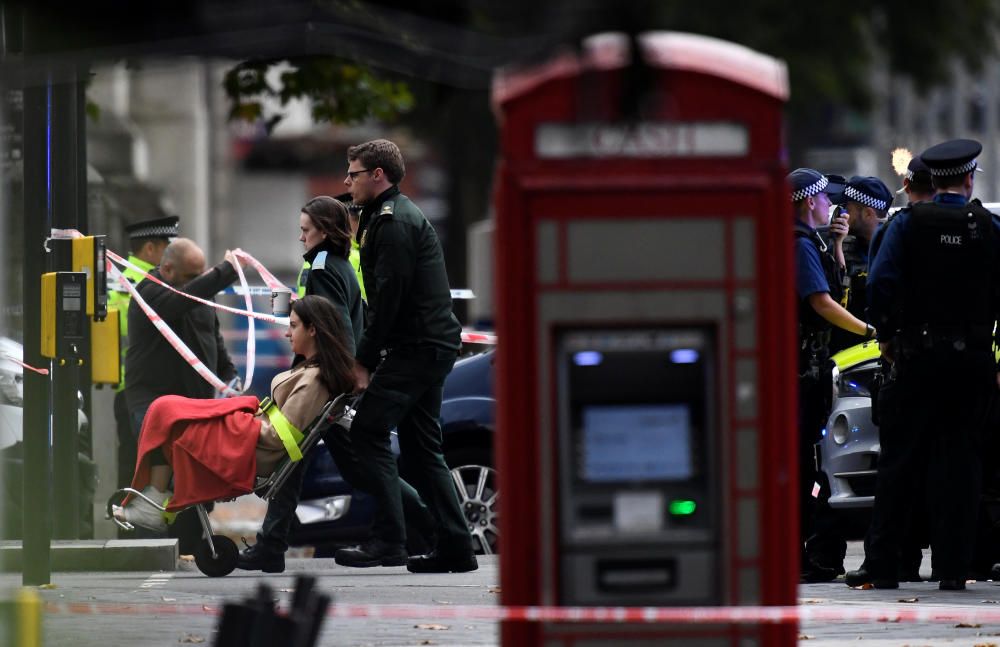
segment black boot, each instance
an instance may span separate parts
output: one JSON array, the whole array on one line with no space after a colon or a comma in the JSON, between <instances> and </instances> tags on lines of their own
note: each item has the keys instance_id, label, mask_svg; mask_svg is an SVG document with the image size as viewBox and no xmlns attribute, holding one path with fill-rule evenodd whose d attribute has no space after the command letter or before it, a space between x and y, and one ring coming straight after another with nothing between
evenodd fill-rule
<instances>
[{"instance_id":1,"label":"black boot","mask_svg":"<svg viewBox=\"0 0 1000 647\"><path fill-rule=\"evenodd\" d=\"M404 545L387 543L377 539L371 539L358 546L338 550L335 555L335 561L338 565L353 567L398 566L404 566L407 562L407 553Z\"/></svg>"},{"instance_id":2,"label":"black boot","mask_svg":"<svg viewBox=\"0 0 1000 647\"><path fill-rule=\"evenodd\" d=\"M468 572L477 570L478 564L474 553L452 555L436 550L428 554L410 558L407 562L407 570L414 573L431 573Z\"/></svg>"},{"instance_id":3,"label":"black boot","mask_svg":"<svg viewBox=\"0 0 1000 647\"><path fill-rule=\"evenodd\" d=\"M258 570L268 573L282 573L285 569L285 562L284 553L270 550L259 542L251 546L243 539L246 548L239 553L236 567L243 570Z\"/></svg>"},{"instance_id":4,"label":"black boot","mask_svg":"<svg viewBox=\"0 0 1000 647\"><path fill-rule=\"evenodd\" d=\"M899 589L899 584L898 580L887 578L881 578L875 577L863 566L856 570L847 572L845 578L847 585L851 587L860 587L870 583L875 589Z\"/></svg>"}]
</instances>

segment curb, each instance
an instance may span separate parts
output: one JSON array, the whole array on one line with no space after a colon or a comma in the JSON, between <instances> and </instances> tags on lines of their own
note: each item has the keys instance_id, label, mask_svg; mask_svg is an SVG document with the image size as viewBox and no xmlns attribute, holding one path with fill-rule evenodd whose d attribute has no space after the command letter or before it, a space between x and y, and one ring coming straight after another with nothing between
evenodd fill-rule
<instances>
[{"instance_id":1,"label":"curb","mask_svg":"<svg viewBox=\"0 0 1000 647\"><path fill-rule=\"evenodd\" d=\"M177 539L144 539L140 540L75 540L51 541L51 572L70 572L91 571L95 572L118 571L176 571L179 556ZM18 541L0 542L0 572L20 572L22 568L22 544Z\"/></svg>"}]
</instances>

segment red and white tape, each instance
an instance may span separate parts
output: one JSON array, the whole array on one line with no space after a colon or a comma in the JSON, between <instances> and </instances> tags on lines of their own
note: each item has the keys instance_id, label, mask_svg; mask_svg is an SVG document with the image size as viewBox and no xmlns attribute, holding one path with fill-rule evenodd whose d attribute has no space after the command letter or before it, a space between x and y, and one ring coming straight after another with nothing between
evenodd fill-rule
<instances>
[{"instance_id":1,"label":"red and white tape","mask_svg":"<svg viewBox=\"0 0 1000 647\"><path fill-rule=\"evenodd\" d=\"M192 368L216 390L225 395L239 395L234 390L211 371L163 320L145 301L131 282L108 260L107 265L107 270L131 296L145 313L155 327L167 341L187 362Z\"/></svg>"},{"instance_id":2,"label":"red and white tape","mask_svg":"<svg viewBox=\"0 0 1000 647\"><path fill-rule=\"evenodd\" d=\"M679 607L566 607L516 606L335 604L329 608L327 616L338 618L354 618L519 621L581 623L626 624L670 623L675 624L735 624L748 625L814 622L835 623L946 623L991 624L1000 623L1000 609L932 606L902 608L844 605ZM219 615L222 607L215 605L201 605L46 602L46 612L53 614L104 615Z\"/></svg>"}]
</instances>

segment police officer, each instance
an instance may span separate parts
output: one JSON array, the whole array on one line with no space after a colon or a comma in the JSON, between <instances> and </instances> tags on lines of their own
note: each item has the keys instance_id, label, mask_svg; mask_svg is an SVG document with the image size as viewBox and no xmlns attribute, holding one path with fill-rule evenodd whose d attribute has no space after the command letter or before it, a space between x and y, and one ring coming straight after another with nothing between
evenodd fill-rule
<instances>
[{"instance_id":1,"label":"police officer","mask_svg":"<svg viewBox=\"0 0 1000 647\"><path fill-rule=\"evenodd\" d=\"M132 429L125 397L125 358L128 348L128 311L132 295L117 283L108 295L108 307L119 311L121 357L120 361L121 373L114 400L114 410L118 440L118 488L127 487L131 482L136 463L137 443ZM149 272L159 265L164 251L171 238L179 237L179 219L176 215L135 223L125 227L130 252L128 262L145 272ZM122 273L133 285L137 285L145 278L144 274L131 268L125 268Z\"/></svg>"},{"instance_id":2,"label":"police officer","mask_svg":"<svg viewBox=\"0 0 1000 647\"><path fill-rule=\"evenodd\" d=\"M796 289L799 306L799 364L800 530L804 541L801 568L801 580L807 582L830 581L843 572L846 543L827 506L815 508L813 488L818 475L815 468L814 449L829 410L829 398L831 393L829 357L830 332L835 325L861 337L871 337L875 330L847 311L840 303L843 266L842 242L848 231L846 216L839 218L830 226L835 240L833 254L816 231L816 227L826 223L831 205L829 194L838 194L841 187L832 185L827 177L812 169L800 168L788 175L795 218Z\"/></svg>"},{"instance_id":3,"label":"police officer","mask_svg":"<svg viewBox=\"0 0 1000 647\"><path fill-rule=\"evenodd\" d=\"M840 208L846 211L848 218L848 233L843 242L845 269L843 284L844 288L841 303L851 314L860 319L865 319L867 306L866 283L869 266L869 251L871 242L880 223L886 218L888 210L895 196L882 181L875 177L853 176L846 182L840 198ZM831 333L831 354L857 344L857 336L836 326Z\"/></svg>"},{"instance_id":4,"label":"police officer","mask_svg":"<svg viewBox=\"0 0 1000 647\"><path fill-rule=\"evenodd\" d=\"M883 356L895 369L900 401L899 422L913 438L896 458L898 465L887 465L894 477L877 479L875 499L876 514L885 516L886 531L870 538L866 563L871 578L891 587L897 572L898 531L906 522L905 499L912 496L912 485L924 479L931 516L931 542L935 572L942 590L963 590L971 558L981 483L980 446L988 405L997 391L997 367L992 348L993 327L1000 304L997 293L1000 258L1000 230L992 214L971 198L981 145L974 140L958 139L933 146L920 155L930 170L936 193L931 202L916 203L897 216L887 230L868 277L870 312L880 331L879 340Z\"/></svg>"},{"instance_id":5,"label":"police officer","mask_svg":"<svg viewBox=\"0 0 1000 647\"><path fill-rule=\"evenodd\" d=\"M923 497L923 489L911 482L914 488L905 496L890 496L906 509L898 516L905 521L902 527L895 529L898 554L897 576L873 578L867 559L872 541L881 542L889 530L885 505L876 505L865 538L866 558L861 567L846 574L846 585L854 587L870 584L877 588L896 588L899 581L922 582L919 572L925 532ZM880 451L878 461L878 478L884 492L903 486L904 480L895 472L901 463L900 458L913 451L914 438L900 421L899 389L893 366L883 358L872 391L872 421L879 425ZM896 212L880 225L873 236L870 251L870 258L877 258L886 231L899 214L908 212L915 203L931 200L934 194L930 170L918 155L909 160L902 187L896 193L906 193L908 205Z\"/></svg>"},{"instance_id":6,"label":"police officer","mask_svg":"<svg viewBox=\"0 0 1000 647\"><path fill-rule=\"evenodd\" d=\"M397 188L405 173L402 155L396 144L382 138L349 148L346 183L356 204L362 205L359 233L362 272L368 298L368 320L356 350L355 376L358 389L364 392L357 404L351 434L359 459L372 470L372 493L378 504L377 526L384 529L383 537L337 553L337 559L391 558L405 553L406 538L396 461L390 450L389 430L397 427L401 458L413 467L414 484L437 520L437 549L426 555L408 558L407 567L411 572L466 572L477 568L472 542L453 481L442 454L442 436L439 421L444 379L452 368L460 346L461 327L454 315L441 246L434 230L416 205Z\"/></svg>"}]
</instances>

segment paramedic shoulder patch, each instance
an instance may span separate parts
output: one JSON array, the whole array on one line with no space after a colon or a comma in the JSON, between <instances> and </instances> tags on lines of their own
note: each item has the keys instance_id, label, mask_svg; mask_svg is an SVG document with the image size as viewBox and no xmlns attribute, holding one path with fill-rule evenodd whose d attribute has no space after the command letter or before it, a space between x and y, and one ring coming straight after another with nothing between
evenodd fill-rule
<instances>
[{"instance_id":1,"label":"paramedic shoulder patch","mask_svg":"<svg viewBox=\"0 0 1000 647\"><path fill-rule=\"evenodd\" d=\"M325 269L325 263L327 258L328 252L324 250L319 252L316 256L311 265L311 270L321 270Z\"/></svg>"},{"instance_id":2,"label":"paramedic shoulder patch","mask_svg":"<svg viewBox=\"0 0 1000 647\"><path fill-rule=\"evenodd\" d=\"M394 202L390 201L383 204L380 211L380 215L388 214L392 215L394 208Z\"/></svg>"}]
</instances>

